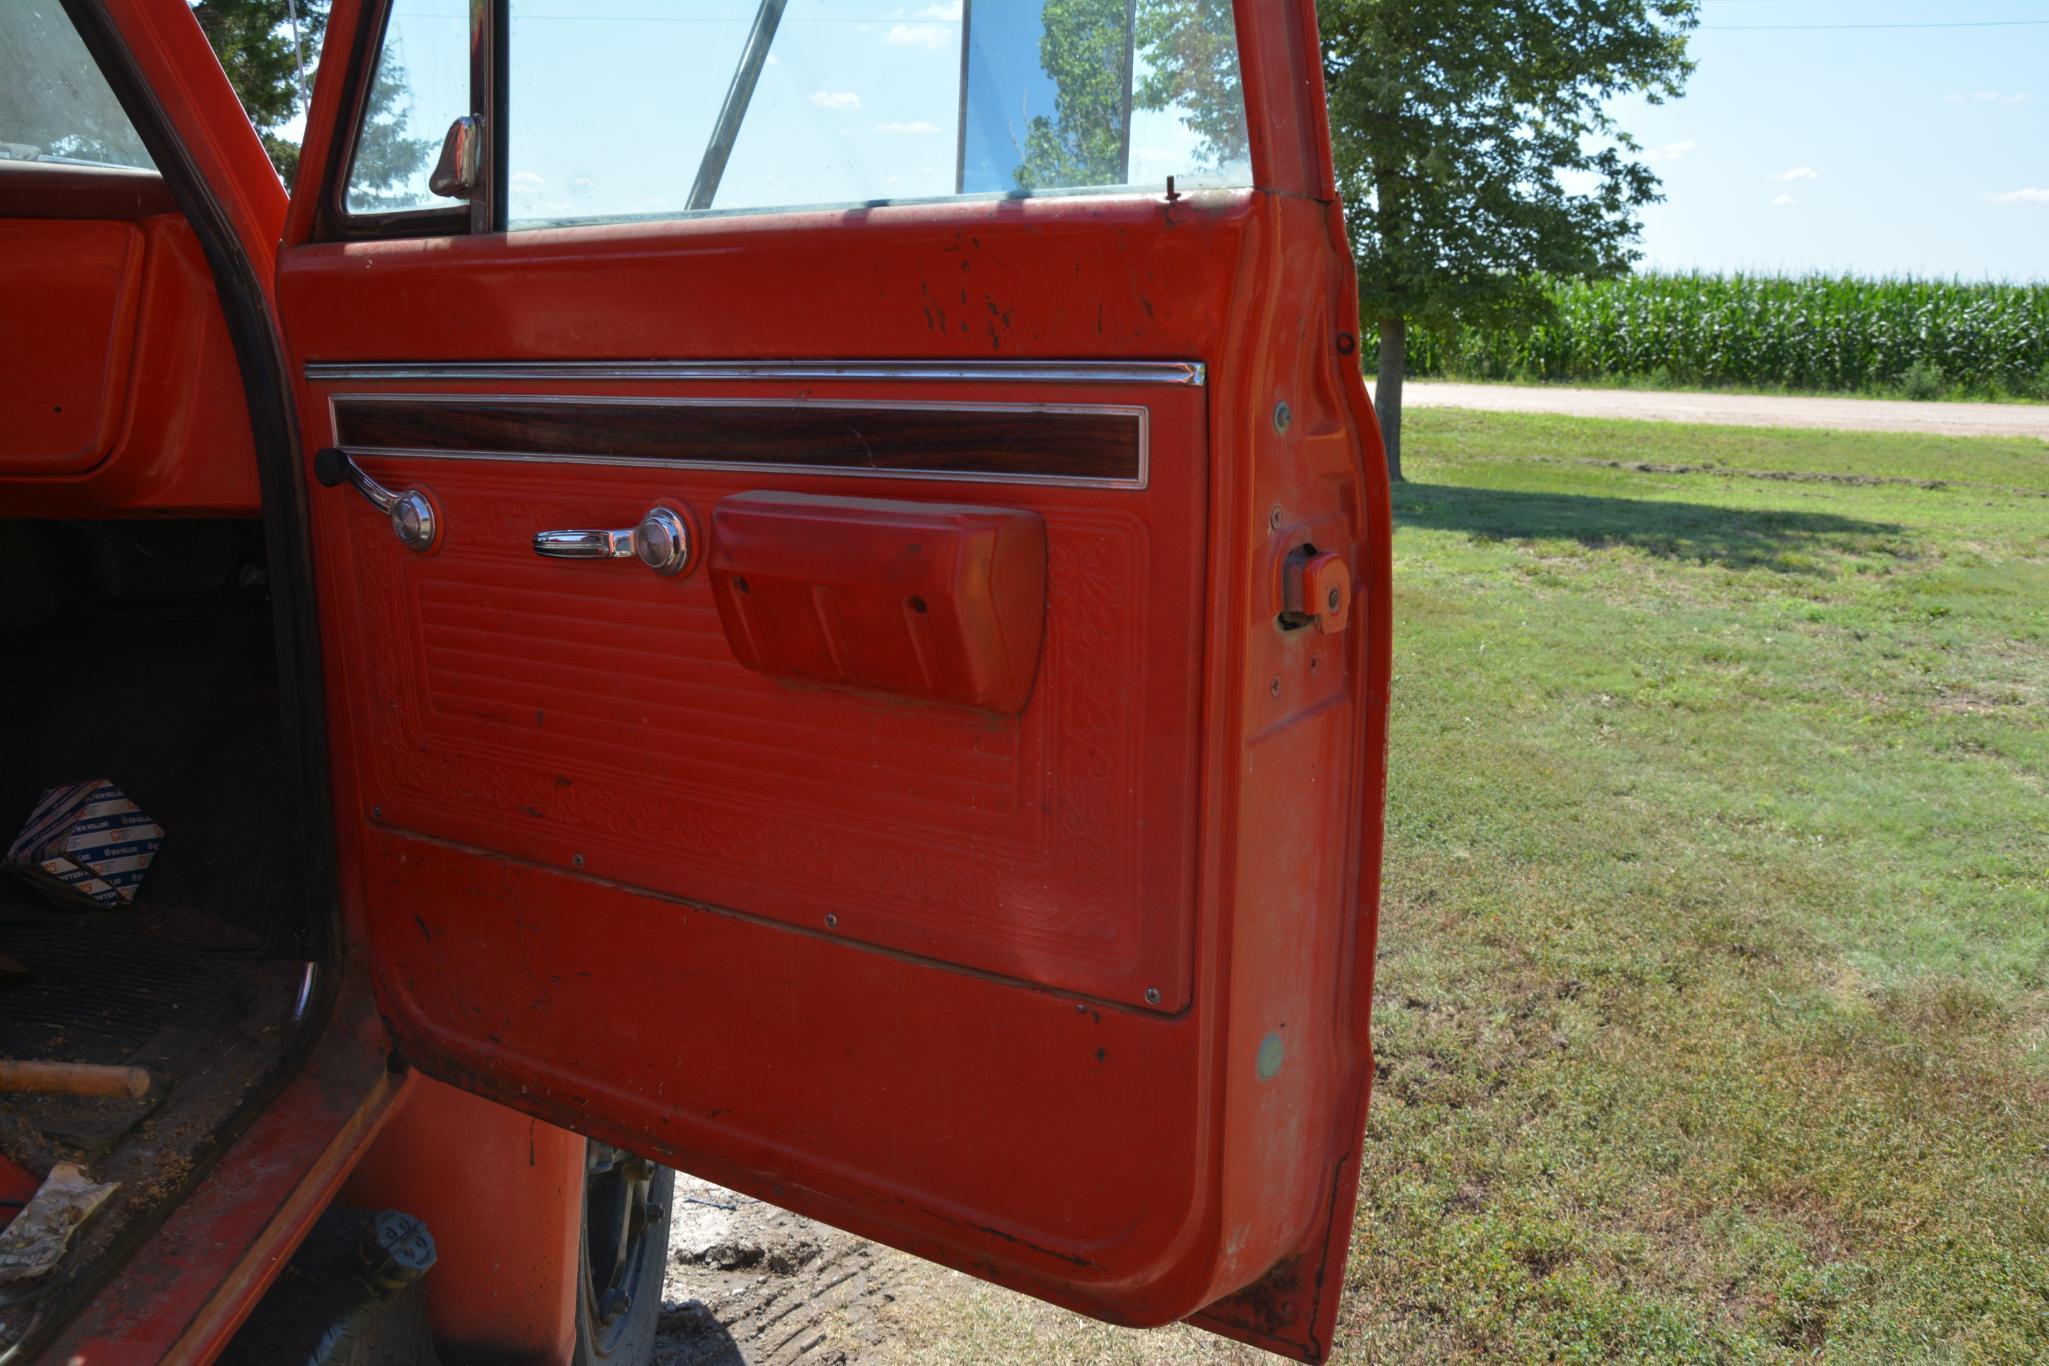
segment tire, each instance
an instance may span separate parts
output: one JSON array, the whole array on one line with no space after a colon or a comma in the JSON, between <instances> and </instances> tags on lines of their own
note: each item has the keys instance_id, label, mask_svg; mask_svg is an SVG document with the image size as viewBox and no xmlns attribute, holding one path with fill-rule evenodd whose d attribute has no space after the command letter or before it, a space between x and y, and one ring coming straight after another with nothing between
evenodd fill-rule
<instances>
[{"instance_id":1,"label":"tire","mask_svg":"<svg viewBox=\"0 0 2049 1366\"><path fill-rule=\"evenodd\" d=\"M660 1315L675 1172L594 1140L587 1144L585 1203L578 1264L577 1343L573 1366L645 1366L652 1358Z\"/></svg>"}]
</instances>

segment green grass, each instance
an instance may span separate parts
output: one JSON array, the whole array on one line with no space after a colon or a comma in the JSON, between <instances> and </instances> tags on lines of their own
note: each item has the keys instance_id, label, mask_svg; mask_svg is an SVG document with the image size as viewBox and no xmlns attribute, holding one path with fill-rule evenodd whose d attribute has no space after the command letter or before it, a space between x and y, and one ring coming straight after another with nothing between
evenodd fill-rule
<instances>
[{"instance_id":1,"label":"green grass","mask_svg":"<svg viewBox=\"0 0 2049 1366\"><path fill-rule=\"evenodd\" d=\"M1549 283L1545 288L1556 315L1549 323L1529 328L1462 328L1448 336L1412 334L1410 363L1416 373L1462 378L1645 384L1658 388L1727 387L1793 392L1881 394L1921 399L1968 397L2049 400L2049 286L1928 280L1645 273L1608 281Z\"/></svg>"},{"instance_id":2,"label":"green grass","mask_svg":"<svg viewBox=\"0 0 2049 1366\"><path fill-rule=\"evenodd\" d=\"M2049 472L2044 443L1686 427L1418 410L1408 417L1410 483L1396 490L1398 635L1387 880L1376 1026L1380 1065L1341 1340L1354 1358L2042 1358L2049 1353Z\"/></svg>"}]
</instances>

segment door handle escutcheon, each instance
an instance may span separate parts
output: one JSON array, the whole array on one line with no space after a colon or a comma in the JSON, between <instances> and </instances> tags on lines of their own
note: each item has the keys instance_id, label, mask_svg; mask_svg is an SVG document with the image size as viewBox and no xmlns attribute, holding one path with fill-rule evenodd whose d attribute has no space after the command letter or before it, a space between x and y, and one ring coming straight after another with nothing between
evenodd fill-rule
<instances>
[{"instance_id":1,"label":"door handle escutcheon","mask_svg":"<svg viewBox=\"0 0 2049 1366\"><path fill-rule=\"evenodd\" d=\"M696 549L690 523L686 516L667 506L657 505L648 511L637 526L627 529L550 530L536 533L533 542L535 553L545 557L571 559L617 559L636 558L659 574L670 577L684 572L691 564Z\"/></svg>"},{"instance_id":2,"label":"door handle escutcheon","mask_svg":"<svg viewBox=\"0 0 2049 1366\"><path fill-rule=\"evenodd\" d=\"M342 449L330 447L316 451L314 462L315 479L324 487L335 487L345 482L351 485L379 510L388 516L394 533L405 547L423 553L432 548L438 538L440 522L431 499L417 487L394 492L371 477Z\"/></svg>"}]
</instances>

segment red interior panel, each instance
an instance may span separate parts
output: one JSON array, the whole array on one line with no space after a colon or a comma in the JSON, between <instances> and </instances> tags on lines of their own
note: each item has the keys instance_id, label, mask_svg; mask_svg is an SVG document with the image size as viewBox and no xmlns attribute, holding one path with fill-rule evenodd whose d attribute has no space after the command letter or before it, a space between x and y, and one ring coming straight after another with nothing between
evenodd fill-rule
<instances>
[{"instance_id":1,"label":"red interior panel","mask_svg":"<svg viewBox=\"0 0 2049 1366\"><path fill-rule=\"evenodd\" d=\"M113 221L0 221L0 297L7 298L10 322L0 334L0 476L76 473L104 461L118 432L127 401L143 253L142 232L132 223Z\"/></svg>"},{"instance_id":2,"label":"red interior panel","mask_svg":"<svg viewBox=\"0 0 2049 1366\"><path fill-rule=\"evenodd\" d=\"M0 297L7 299L6 325L0 328L0 496L11 516L99 516L256 515L261 505L245 391L210 272L197 239L152 173L0 164Z\"/></svg>"},{"instance_id":3,"label":"red interior panel","mask_svg":"<svg viewBox=\"0 0 2049 1366\"><path fill-rule=\"evenodd\" d=\"M737 661L771 677L1011 714L1023 711L1036 673L1045 618L1046 531L1040 515L1018 509L777 493L745 493L722 498L713 511L711 581L726 639Z\"/></svg>"}]
</instances>

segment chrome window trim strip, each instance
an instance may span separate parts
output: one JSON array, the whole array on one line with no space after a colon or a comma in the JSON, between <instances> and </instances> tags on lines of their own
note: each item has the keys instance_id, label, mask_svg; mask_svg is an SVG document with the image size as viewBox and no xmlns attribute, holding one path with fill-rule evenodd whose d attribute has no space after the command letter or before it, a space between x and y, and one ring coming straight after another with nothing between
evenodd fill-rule
<instances>
[{"instance_id":1,"label":"chrome window trim strip","mask_svg":"<svg viewBox=\"0 0 2049 1366\"><path fill-rule=\"evenodd\" d=\"M1150 410L1144 406L1111 404L1027 404L855 399L827 400L764 398L532 394L440 394L405 392L345 392L328 395L329 435L339 441L337 403L471 403L496 400L524 403L611 404L639 407L710 407L923 410L954 412L1119 414L1136 417L1138 429L1137 475L1130 479L1085 476L1019 474L931 469L882 469L834 465L640 458L569 452L545 453L344 445L338 447L351 457L504 462L909 480L944 483L979 483L1142 491L1148 486L1150 467Z\"/></svg>"},{"instance_id":2,"label":"chrome window trim strip","mask_svg":"<svg viewBox=\"0 0 2049 1366\"><path fill-rule=\"evenodd\" d=\"M1188 387L1206 387L1206 365L1196 362L1114 361L705 361L307 362L304 377L312 383L576 381L761 381L818 380L1096 384L1159 384Z\"/></svg>"}]
</instances>

